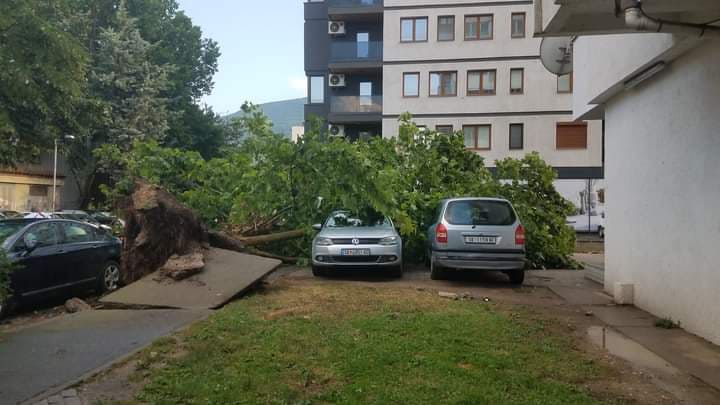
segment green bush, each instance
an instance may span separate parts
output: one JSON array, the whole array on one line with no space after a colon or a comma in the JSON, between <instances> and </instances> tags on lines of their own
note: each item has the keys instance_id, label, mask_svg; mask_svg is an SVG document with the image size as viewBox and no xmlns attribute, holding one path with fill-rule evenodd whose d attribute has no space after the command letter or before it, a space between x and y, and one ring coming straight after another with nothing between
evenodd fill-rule
<instances>
[{"instance_id":1,"label":"green bush","mask_svg":"<svg viewBox=\"0 0 720 405\"><path fill-rule=\"evenodd\" d=\"M555 171L533 153L520 160L508 159L497 163L497 176L493 176L480 156L467 150L461 133L448 135L419 130L408 115L402 116L399 137L391 139L374 138L370 140L351 143L343 139L325 139L317 124L308 129L305 135L297 144L273 132L262 115L252 115L244 125L250 135L242 145L226 149L222 157L205 162L197 153L164 148L153 142L136 143L131 154L106 149L98 152L109 172L119 174L114 193L126 194L134 178L141 177L166 188L195 210L212 227L252 223L258 219L280 215L284 229L308 229L307 238L274 245L268 248L279 254L308 257L312 237L311 224L323 221L331 211L341 208L353 211L372 210L392 217L403 236L407 257L418 259L423 256L427 229L439 201L444 198L468 196L504 197L513 202L526 228L529 265L536 268L572 265L571 256L575 235L565 224L565 218L573 207L554 190Z\"/></svg>"},{"instance_id":2,"label":"green bush","mask_svg":"<svg viewBox=\"0 0 720 405\"><path fill-rule=\"evenodd\" d=\"M10 288L10 275L14 267L10 262L4 249L0 248L0 302L4 301L11 296L12 292Z\"/></svg>"}]
</instances>

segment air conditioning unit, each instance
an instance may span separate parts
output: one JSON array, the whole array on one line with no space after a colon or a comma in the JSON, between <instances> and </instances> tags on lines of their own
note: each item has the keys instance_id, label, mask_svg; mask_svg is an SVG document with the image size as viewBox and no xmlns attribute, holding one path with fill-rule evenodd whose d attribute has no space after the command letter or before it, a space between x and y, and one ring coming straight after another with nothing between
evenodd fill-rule
<instances>
[{"instance_id":1,"label":"air conditioning unit","mask_svg":"<svg viewBox=\"0 0 720 405\"><path fill-rule=\"evenodd\" d=\"M330 74L329 77L329 87L334 88L346 87L346 78L344 74Z\"/></svg>"},{"instance_id":2,"label":"air conditioning unit","mask_svg":"<svg viewBox=\"0 0 720 405\"><path fill-rule=\"evenodd\" d=\"M345 137L345 127L342 125L338 125L330 124L329 127L328 131L330 136L333 137Z\"/></svg>"},{"instance_id":3,"label":"air conditioning unit","mask_svg":"<svg viewBox=\"0 0 720 405\"><path fill-rule=\"evenodd\" d=\"M328 24L328 33L331 35L345 35L346 31L345 22L339 21L329 21Z\"/></svg>"}]
</instances>

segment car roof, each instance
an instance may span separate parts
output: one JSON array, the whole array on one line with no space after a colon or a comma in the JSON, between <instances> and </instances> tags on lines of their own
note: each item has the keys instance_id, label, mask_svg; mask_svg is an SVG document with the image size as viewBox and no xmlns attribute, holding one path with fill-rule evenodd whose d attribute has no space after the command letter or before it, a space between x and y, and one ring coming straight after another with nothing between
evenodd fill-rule
<instances>
[{"instance_id":1,"label":"car roof","mask_svg":"<svg viewBox=\"0 0 720 405\"><path fill-rule=\"evenodd\" d=\"M39 218L12 218L8 219L4 219L0 220L0 223L21 224L25 224L25 225L37 222L44 220L48 220L47 219Z\"/></svg>"},{"instance_id":2,"label":"car roof","mask_svg":"<svg viewBox=\"0 0 720 405\"><path fill-rule=\"evenodd\" d=\"M510 202L506 199L499 198L485 197L460 197L456 198L450 198L442 200L443 203L458 201L474 201L478 200L483 201L491 201L504 202L508 203Z\"/></svg>"}]
</instances>

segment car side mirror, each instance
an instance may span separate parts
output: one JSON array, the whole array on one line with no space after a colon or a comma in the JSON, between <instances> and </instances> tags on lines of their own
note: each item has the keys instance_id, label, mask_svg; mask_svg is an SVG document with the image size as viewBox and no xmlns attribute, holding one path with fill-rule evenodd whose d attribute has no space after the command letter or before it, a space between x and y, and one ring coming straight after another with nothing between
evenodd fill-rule
<instances>
[{"instance_id":1,"label":"car side mirror","mask_svg":"<svg viewBox=\"0 0 720 405\"><path fill-rule=\"evenodd\" d=\"M27 235L25 235L23 239L25 247L25 251L27 255L28 254L35 250L37 248L38 244L37 240L33 238L31 238Z\"/></svg>"},{"instance_id":2,"label":"car side mirror","mask_svg":"<svg viewBox=\"0 0 720 405\"><path fill-rule=\"evenodd\" d=\"M312 229L316 231L321 231L322 229L322 224L314 224L313 226L312 224Z\"/></svg>"}]
</instances>

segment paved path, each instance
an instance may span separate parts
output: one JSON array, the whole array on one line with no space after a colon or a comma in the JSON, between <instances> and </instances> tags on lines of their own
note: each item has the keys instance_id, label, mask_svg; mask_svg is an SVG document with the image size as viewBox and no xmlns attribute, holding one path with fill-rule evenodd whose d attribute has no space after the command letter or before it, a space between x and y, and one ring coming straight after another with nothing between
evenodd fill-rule
<instances>
[{"instance_id":1,"label":"paved path","mask_svg":"<svg viewBox=\"0 0 720 405\"><path fill-rule=\"evenodd\" d=\"M94 310L60 317L29 327L0 335L0 404L15 404L32 398L51 389L62 388L64 384L75 381L96 369L145 346L155 340L207 315L208 311L162 310L125 311L121 310Z\"/></svg>"}]
</instances>

